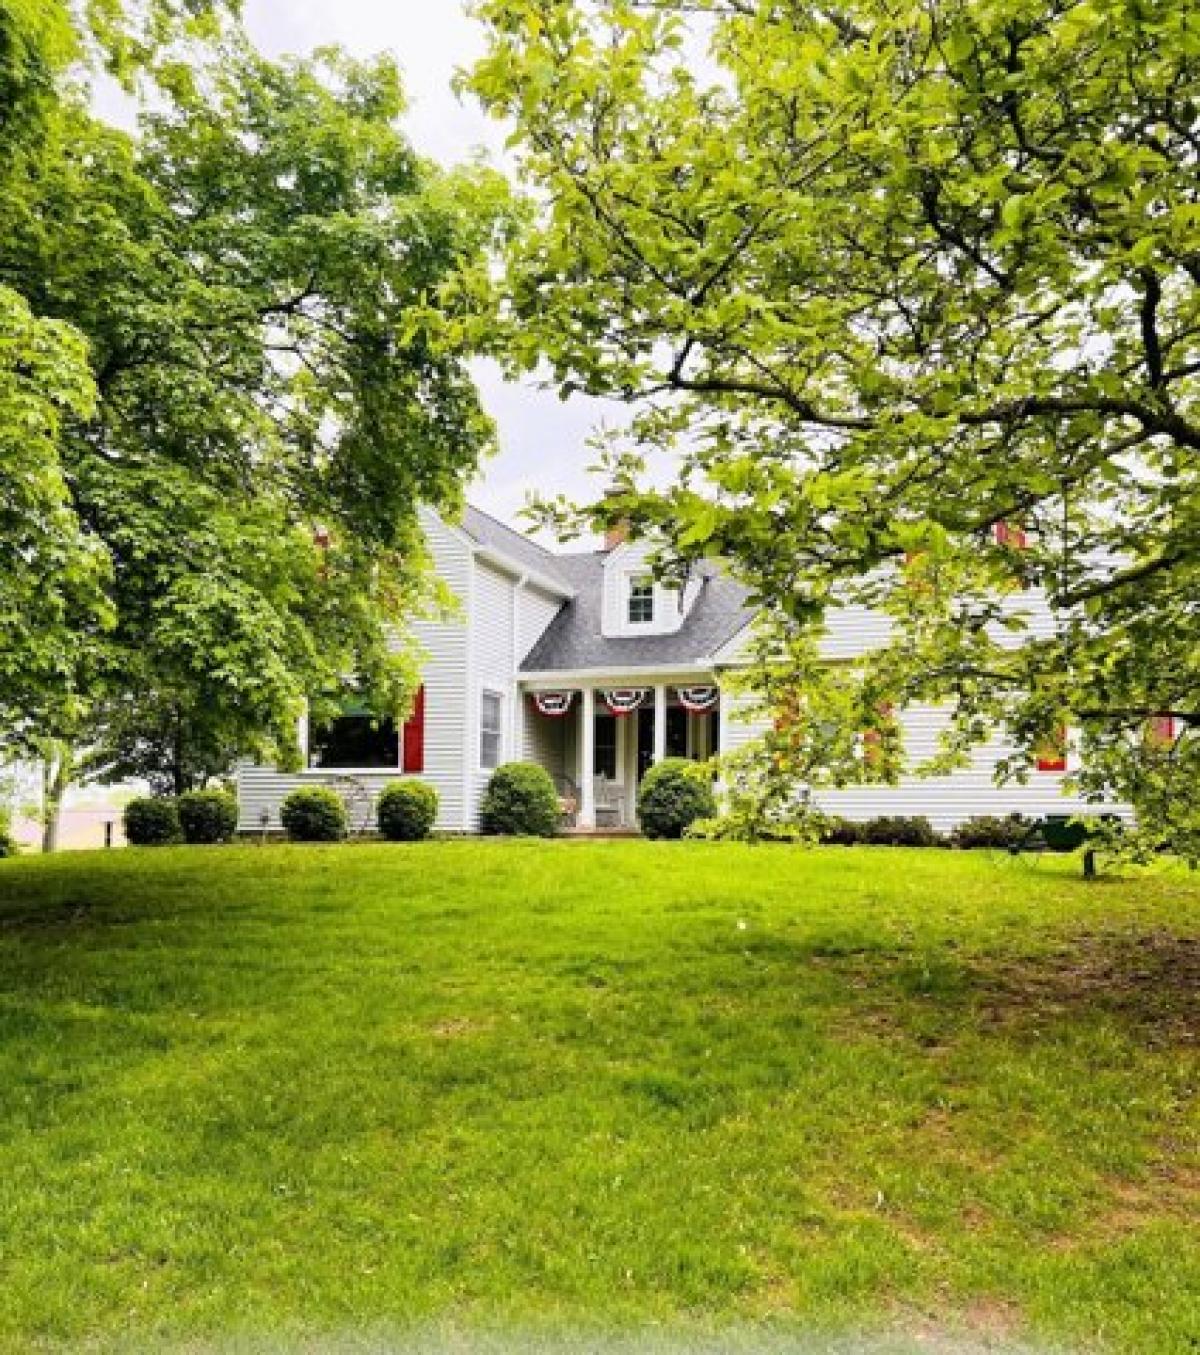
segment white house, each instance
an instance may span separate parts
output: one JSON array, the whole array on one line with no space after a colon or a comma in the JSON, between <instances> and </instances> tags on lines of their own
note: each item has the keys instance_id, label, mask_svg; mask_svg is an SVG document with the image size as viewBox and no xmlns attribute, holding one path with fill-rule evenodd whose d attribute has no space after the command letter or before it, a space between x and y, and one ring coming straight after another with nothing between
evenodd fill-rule
<instances>
[{"instance_id":1,"label":"white house","mask_svg":"<svg viewBox=\"0 0 1200 1355\"><path fill-rule=\"evenodd\" d=\"M667 755L701 759L752 740L762 730L739 716L736 700L722 693L723 678L740 663L753 618L744 589L714 566L701 566L681 592L656 583L646 567L647 547L612 536L602 551L553 553L479 510L468 508L459 526L426 513L425 524L436 569L462 604L455 619L418 627L428 659L413 717L400 728L351 710L327 728L301 729L306 769L288 774L267 766L242 766L237 777L242 831L277 831L281 801L294 787L315 783L335 784L362 825L372 821L372 800L384 783L402 777L422 777L439 790L441 830L477 831L481 798L493 769L510 760L536 761L551 773L565 799L577 805L577 827L634 827L637 785L647 768ZM884 814L922 814L943 831L974 814L1079 813L1087 806L1063 793L1065 764L1048 761L1027 785L996 786L992 771L1006 749L998 743L979 749L970 768L940 778L907 778L898 786L868 786L821 794L820 803L830 811L857 820ZM850 661L884 641L887 619L864 608L848 608L833 618L824 647L830 662ZM912 707L902 715L913 762L932 754L943 718L935 707Z\"/></svg>"}]
</instances>

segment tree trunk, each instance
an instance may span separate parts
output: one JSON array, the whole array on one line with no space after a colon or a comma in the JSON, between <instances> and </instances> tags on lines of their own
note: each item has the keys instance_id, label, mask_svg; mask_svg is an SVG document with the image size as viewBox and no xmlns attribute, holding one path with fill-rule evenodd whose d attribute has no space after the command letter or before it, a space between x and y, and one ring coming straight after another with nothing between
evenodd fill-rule
<instances>
[{"instance_id":1,"label":"tree trunk","mask_svg":"<svg viewBox=\"0 0 1200 1355\"><path fill-rule=\"evenodd\" d=\"M175 714L175 720L172 755L172 774L174 794L178 798L188 789L184 764L184 737L181 713L177 710Z\"/></svg>"},{"instance_id":2,"label":"tree trunk","mask_svg":"<svg viewBox=\"0 0 1200 1355\"><path fill-rule=\"evenodd\" d=\"M62 807L65 795L70 786L74 768L73 749L69 743L56 741L47 746L43 761L42 774L43 783L42 812L43 824L42 849L44 853L53 853L58 849Z\"/></svg>"}]
</instances>

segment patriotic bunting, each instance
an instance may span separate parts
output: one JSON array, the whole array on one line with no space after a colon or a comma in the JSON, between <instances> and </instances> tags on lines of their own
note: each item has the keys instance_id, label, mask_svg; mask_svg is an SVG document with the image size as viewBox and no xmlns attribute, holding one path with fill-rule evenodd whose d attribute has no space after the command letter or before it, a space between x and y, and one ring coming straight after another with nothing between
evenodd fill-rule
<instances>
[{"instance_id":1,"label":"patriotic bunting","mask_svg":"<svg viewBox=\"0 0 1200 1355\"><path fill-rule=\"evenodd\" d=\"M642 705L649 693L648 689L628 688L626 689L613 689L602 692L602 697L612 714L616 716L625 716L630 714Z\"/></svg>"},{"instance_id":2,"label":"patriotic bunting","mask_svg":"<svg viewBox=\"0 0 1200 1355\"><path fill-rule=\"evenodd\" d=\"M574 691L541 691L533 694L533 700L536 708L541 715L552 718L562 718L568 714L572 706L575 695Z\"/></svg>"},{"instance_id":3,"label":"patriotic bunting","mask_svg":"<svg viewBox=\"0 0 1200 1355\"><path fill-rule=\"evenodd\" d=\"M719 687L711 686L677 687L677 694L681 705L690 712L700 714L713 710L717 706L719 699Z\"/></svg>"}]
</instances>

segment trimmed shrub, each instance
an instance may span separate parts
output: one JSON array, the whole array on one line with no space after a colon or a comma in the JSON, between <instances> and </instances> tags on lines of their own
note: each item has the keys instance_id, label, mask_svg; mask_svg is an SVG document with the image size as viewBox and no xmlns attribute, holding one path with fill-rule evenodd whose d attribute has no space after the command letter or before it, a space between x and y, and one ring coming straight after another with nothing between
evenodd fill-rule
<instances>
[{"instance_id":1,"label":"trimmed shrub","mask_svg":"<svg viewBox=\"0 0 1200 1355\"><path fill-rule=\"evenodd\" d=\"M187 792L180 797L177 804L179 821L184 840L190 844L212 844L229 842L233 837L237 826L238 813L236 800L226 792L211 790Z\"/></svg>"},{"instance_id":2,"label":"trimmed shrub","mask_svg":"<svg viewBox=\"0 0 1200 1355\"><path fill-rule=\"evenodd\" d=\"M126 839L133 846L158 846L174 844L183 841L177 802L174 798L150 797L141 797L130 800L124 808L123 821Z\"/></svg>"},{"instance_id":3,"label":"trimmed shrub","mask_svg":"<svg viewBox=\"0 0 1200 1355\"><path fill-rule=\"evenodd\" d=\"M938 845L939 840L928 819L924 817L882 816L859 825L859 841L869 845L920 847L930 847Z\"/></svg>"},{"instance_id":4,"label":"trimmed shrub","mask_svg":"<svg viewBox=\"0 0 1200 1355\"><path fill-rule=\"evenodd\" d=\"M284 798L281 808L281 822L289 837L297 842L337 842L345 838L347 831L347 815L345 805L335 790L325 786L314 786L297 789Z\"/></svg>"},{"instance_id":5,"label":"trimmed shrub","mask_svg":"<svg viewBox=\"0 0 1200 1355\"><path fill-rule=\"evenodd\" d=\"M1008 850L1020 846L1030 834L1031 822L1018 812L1005 817L984 815L970 818L953 829L949 839L954 847L962 849L989 849Z\"/></svg>"},{"instance_id":6,"label":"trimmed shrub","mask_svg":"<svg viewBox=\"0 0 1200 1355\"><path fill-rule=\"evenodd\" d=\"M481 805L481 826L485 833L495 835L552 837L560 830L561 814L558 797L553 780L545 769L535 764L515 762L502 765L492 774Z\"/></svg>"},{"instance_id":7,"label":"trimmed shrub","mask_svg":"<svg viewBox=\"0 0 1200 1355\"><path fill-rule=\"evenodd\" d=\"M717 806L708 771L702 765L683 759L667 759L651 768L642 781L638 797L638 814L643 832L649 839L679 839L696 821L715 818Z\"/></svg>"},{"instance_id":8,"label":"trimmed shrub","mask_svg":"<svg viewBox=\"0 0 1200 1355\"><path fill-rule=\"evenodd\" d=\"M393 841L419 841L429 837L438 815L439 797L435 788L422 781L411 780L394 782L384 788L377 801L377 819L380 832L387 839Z\"/></svg>"}]
</instances>

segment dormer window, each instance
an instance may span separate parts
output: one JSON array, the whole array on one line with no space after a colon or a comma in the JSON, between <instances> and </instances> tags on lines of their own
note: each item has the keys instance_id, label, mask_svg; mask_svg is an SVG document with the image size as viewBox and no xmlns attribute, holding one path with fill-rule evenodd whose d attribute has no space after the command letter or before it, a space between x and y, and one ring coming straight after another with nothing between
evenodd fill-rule
<instances>
[{"instance_id":1,"label":"dormer window","mask_svg":"<svg viewBox=\"0 0 1200 1355\"><path fill-rule=\"evenodd\" d=\"M654 584L651 576L638 576L630 579L628 602L628 619L630 624L639 625L652 623L654 619Z\"/></svg>"}]
</instances>

